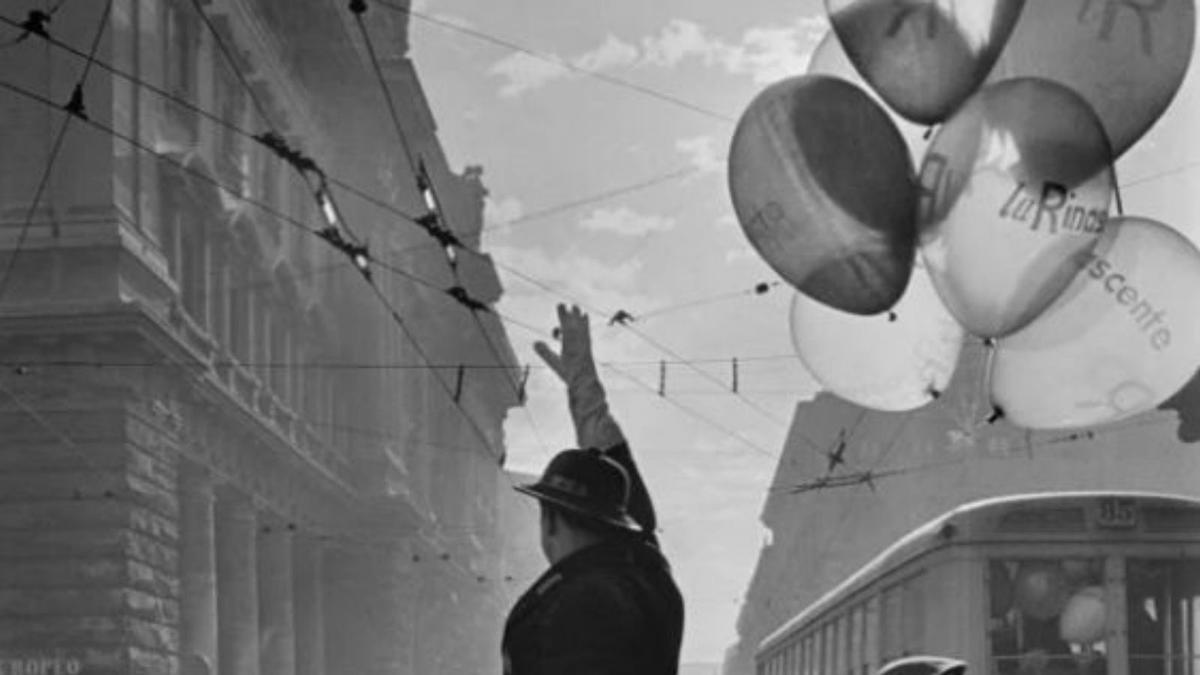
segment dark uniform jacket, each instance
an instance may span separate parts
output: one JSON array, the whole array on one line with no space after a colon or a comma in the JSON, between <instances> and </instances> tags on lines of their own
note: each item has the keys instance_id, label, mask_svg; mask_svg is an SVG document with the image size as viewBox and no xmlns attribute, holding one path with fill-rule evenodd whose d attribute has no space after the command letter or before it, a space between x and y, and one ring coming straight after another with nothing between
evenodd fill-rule
<instances>
[{"instance_id":1,"label":"dark uniform jacket","mask_svg":"<svg viewBox=\"0 0 1200 675\"><path fill-rule=\"evenodd\" d=\"M503 641L505 675L676 675L683 623L683 601L653 534L655 522L652 504L627 447L623 444L606 453L625 467L631 478L630 512L647 534L620 536L581 550L554 564L518 601L507 619Z\"/></svg>"}]
</instances>

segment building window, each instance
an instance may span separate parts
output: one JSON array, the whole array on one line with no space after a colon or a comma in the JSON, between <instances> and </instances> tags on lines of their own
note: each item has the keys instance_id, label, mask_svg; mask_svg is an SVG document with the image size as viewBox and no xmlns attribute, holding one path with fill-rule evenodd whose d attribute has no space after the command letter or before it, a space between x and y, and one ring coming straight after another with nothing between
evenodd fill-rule
<instances>
[{"instance_id":1,"label":"building window","mask_svg":"<svg viewBox=\"0 0 1200 675\"><path fill-rule=\"evenodd\" d=\"M197 48L197 30L195 12L175 0L170 0L162 4L162 20L164 84L166 89L173 94L191 97L195 93Z\"/></svg>"},{"instance_id":2,"label":"building window","mask_svg":"<svg viewBox=\"0 0 1200 675\"><path fill-rule=\"evenodd\" d=\"M225 185L241 190L246 177L243 173L246 153L245 139L233 128L243 128L246 109L246 96L234 74L227 63L222 62L214 70L214 87L215 107L220 117L227 124L215 126L215 134L216 146L214 155L216 165Z\"/></svg>"},{"instance_id":3,"label":"building window","mask_svg":"<svg viewBox=\"0 0 1200 675\"><path fill-rule=\"evenodd\" d=\"M275 395L290 407L291 405L289 387L289 371L291 364L290 353L290 339L289 332L286 327L286 321L281 312L277 312L272 322L271 337L272 342L271 347L272 361L269 365L270 382Z\"/></svg>"},{"instance_id":4,"label":"building window","mask_svg":"<svg viewBox=\"0 0 1200 675\"><path fill-rule=\"evenodd\" d=\"M196 102L197 87L198 26L194 8L187 6L177 0L170 0L161 4L161 20L163 84L165 90L174 96L189 102ZM195 113L177 102L168 101L164 104L169 118L194 139L198 118Z\"/></svg>"},{"instance_id":5,"label":"building window","mask_svg":"<svg viewBox=\"0 0 1200 675\"><path fill-rule=\"evenodd\" d=\"M254 342L254 353L252 357L256 365L255 370L260 382L267 386L271 385L270 373L271 361L274 356L272 352L273 338L273 311L263 303L257 314L257 331Z\"/></svg>"},{"instance_id":6,"label":"building window","mask_svg":"<svg viewBox=\"0 0 1200 675\"><path fill-rule=\"evenodd\" d=\"M229 295L228 290L230 275L230 271L228 263L224 256L218 255L220 247L210 244L209 252L212 277L210 297L211 305L211 327L210 334L217 342L223 345L228 345L230 340L229 325Z\"/></svg>"},{"instance_id":7,"label":"building window","mask_svg":"<svg viewBox=\"0 0 1200 675\"><path fill-rule=\"evenodd\" d=\"M162 251L166 260L170 277L178 282L181 278L181 271L180 258L181 248L180 241L182 210L179 204L178 191L183 189L176 180L160 180L160 208L162 224L162 239L161 243Z\"/></svg>"},{"instance_id":8,"label":"building window","mask_svg":"<svg viewBox=\"0 0 1200 675\"><path fill-rule=\"evenodd\" d=\"M249 275L242 273L233 275L233 285L230 290L230 346L235 357L243 364L249 363L252 357L252 351L251 347L254 334L253 325L253 303Z\"/></svg>"},{"instance_id":9,"label":"building window","mask_svg":"<svg viewBox=\"0 0 1200 675\"><path fill-rule=\"evenodd\" d=\"M209 279L207 238L202 225L189 218L180 221L179 239L181 246L180 255L181 261L179 282L184 309L195 323L206 330L209 328L208 285Z\"/></svg>"}]
</instances>

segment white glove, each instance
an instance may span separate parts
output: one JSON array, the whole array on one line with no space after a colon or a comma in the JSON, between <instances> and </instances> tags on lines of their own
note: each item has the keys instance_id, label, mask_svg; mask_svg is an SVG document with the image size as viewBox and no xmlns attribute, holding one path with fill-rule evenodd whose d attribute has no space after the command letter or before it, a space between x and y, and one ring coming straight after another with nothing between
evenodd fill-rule
<instances>
[{"instance_id":1,"label":"white glove","mask_svg":"<svg viewBox=\"0 0 1200 675\"><path fill-rule=\"evenodd\" d=\"M604 451L624 442L624 436L609 410L604 389L600 381L592 353L588 317L576 306L567 307L559 303L557 310L561 334L561 354L555 353L546 343L539 341L534 344L535 351L567 386L569 407L576 431L577 442L581 448L594 448Z\"/></svg>"}]
</instances>

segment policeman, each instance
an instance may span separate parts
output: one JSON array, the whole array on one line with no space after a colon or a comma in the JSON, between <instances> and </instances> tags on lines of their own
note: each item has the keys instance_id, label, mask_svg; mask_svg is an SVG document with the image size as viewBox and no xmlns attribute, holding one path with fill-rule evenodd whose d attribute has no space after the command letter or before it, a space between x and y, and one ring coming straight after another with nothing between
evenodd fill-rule
<instances>
[{"instance_id":1,"label":"policeman","mask_svg":"<svg viewBox=\"0 0 1200 675\"><path fill-rule=\"evenodd\" d=\"M581 449L564 450L551 460L538 482L515 488L539 500L542 549L551 566L516 603L507 620L502 644L505 675L676 675L683 624L683 602L655 536L655 515L651 500L619 427L611 417L591 352L588 317L576 307L557 306L563 346L559 355L539 341L534 348L567 385L570 410Z\"/></svg>"}]
</instances>

